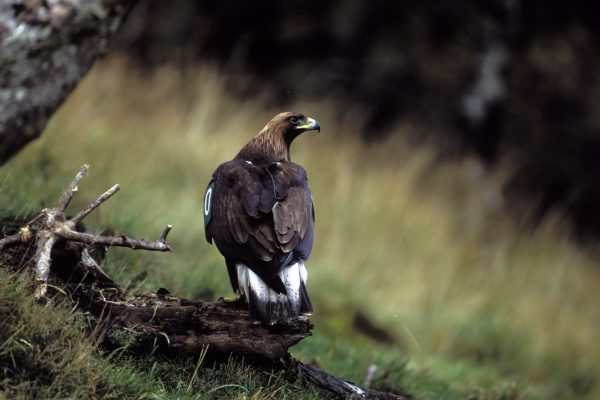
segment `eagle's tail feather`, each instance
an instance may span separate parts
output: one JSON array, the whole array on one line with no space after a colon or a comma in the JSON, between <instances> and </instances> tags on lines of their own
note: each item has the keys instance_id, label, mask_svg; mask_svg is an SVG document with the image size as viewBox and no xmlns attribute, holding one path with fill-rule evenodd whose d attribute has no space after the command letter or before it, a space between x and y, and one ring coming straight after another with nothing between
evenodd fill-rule
<instances>
[{"instance_id":1,"label":"eagle's tail feather","mask_svg":"<svg viewBox=\"0 0 600 400\"><path fill-rule=\"evenodd\" d=\"M288 321L301 315L312 313L312 306L305 287L306 273L304 265L301 261L284 268L278 276L285 287L286 293L279 293L268 285L255 273L248 267L242 264L237 264L238 285L240 294L244 296L248 303L251 320L260 321L272 324Z\"/></svg>"},{"instance_id":2,"label":"eagle's tail feather","mask_svg":"<svg viewBox=\"0 0 600 400\"><path fill-rule=\"evenodd\" d=\"M301 283L300 292L301 296L300 309L301 314L306 315L311 315L313 312L313 308L312 303L308 295L308 293L305 285L303 281Z\"/></svg>"},{"instance_id":3,"label":"eagle's tail feather","mask_svg":"<svg viewBox=\"0 0 600 400\"><path fill-rule=\"evenodd\" d=\"M246 302L249 304L249 309L250 319L253 321L260 321L260 315L258 309L254 305L259 303L259 300L256 295L255 292L250 291L249 293L242 295L246 298Z\"/></svg>"}]
</instances>

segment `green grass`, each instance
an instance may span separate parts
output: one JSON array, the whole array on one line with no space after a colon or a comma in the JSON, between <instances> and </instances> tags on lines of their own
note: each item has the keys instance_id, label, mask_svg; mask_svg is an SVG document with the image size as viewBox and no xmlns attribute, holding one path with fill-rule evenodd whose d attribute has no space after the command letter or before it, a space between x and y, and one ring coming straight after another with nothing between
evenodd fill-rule
<instances>
[{"instance_id":1,"label":"green grass","mask_svg":"<svg viewBox=\"0 0 600 400\"><path fill-rule=\"evenodd\" d=\"M420 399L527 399L531 398L592 399L600 397L600 347L597 343L600 315L596 300L600 285L600 263L592 256L594 249L580 249L571 243L559 213L549 216L537 230L523 228L511 215L511 210L519 205L505 203L500 193L503 178L510 169L509 161L495 171L488 171L474 159L436 161L434 144L414 146L401 135L367 146L360 141L360 109L339 113L332 101L300 102L288 108L316 117L323 127L321 134L306 133L292 145L292 158L307 169L316 206L316 242L309 264L308 289L315 302L315 334L294 347L294 354L305 361L314 361L330 372L361 382L370 363L378 366L375 382L382 387L408 391ZM244 102L229 96L225 78L206 65L183 72L165 67L149 75L139 74L118 60L109 60L97 65L53 119L44 135L0 170L0 202L3 213L30 213L53 203L82 163L91 163L90 176L83 181L70 209L75 212L117 181L123 190L86 220L87 227L99 231L108 226L138 237L156 238L166 223L175 224L169 239L175 251L165 254L112 249L103 268L120 283L135 290L154 290L164 286L176 295L194 298L214 298L231 295L226 270L217 249L205 242L201 216L201 195L216 165L233 157L239 148L278 111L261 93ZM84 356L112 371L107 377L136 393L176 398L182 393L176 382L188 382L195 366L193 361L163 361L149 357L147 365L158 362L163 369L184 370L178 378L164 378L156 385L157 374L151 367L138 369L124 359L115 364L91 350ZM391 334L395 344L379 343L361 332L351 322L358 311ZM245 372L226 382L242 385L259 397L268 395L264 385L239 383L254 372L233 362ZM420 127L406 124L393 129L418 136ZM235 387L225 387L214 392L235 391Z\"/></svg>"}]
</instances>

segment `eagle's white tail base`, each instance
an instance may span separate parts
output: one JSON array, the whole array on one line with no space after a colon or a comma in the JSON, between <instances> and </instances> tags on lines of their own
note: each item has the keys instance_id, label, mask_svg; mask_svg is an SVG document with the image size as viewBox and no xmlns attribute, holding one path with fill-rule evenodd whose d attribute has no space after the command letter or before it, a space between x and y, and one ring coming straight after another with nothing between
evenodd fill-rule
<instances>
[{"instance_id":1,"label":"eagle's white tail base","mask_svg":"<svg viewBox=\"0 0 600 400\"><path fill-rule=\"evenodd\" d=\"M287 293L278 293L267 285L257 274L244 264L236 264L239 294L245 297L250 309L251 317L271 324L288 321L301 315L311 315L312 307L306 291L307 271L303 262L299 261L286 267L278 274L286 289Z\"/></svg>"}]
</instances>

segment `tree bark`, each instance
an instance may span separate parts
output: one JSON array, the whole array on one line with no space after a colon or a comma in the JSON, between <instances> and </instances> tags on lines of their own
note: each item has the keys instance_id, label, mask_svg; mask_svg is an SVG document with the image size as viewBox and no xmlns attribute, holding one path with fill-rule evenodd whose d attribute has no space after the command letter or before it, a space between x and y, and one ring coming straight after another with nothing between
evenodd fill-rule
<instances>
[{"instance_id":1,"label":"tree bark","mask_svg":"<svg viewBox=\"0 0 600 400\"><path fill-rule=\"evenodd\" d=\"M97 59L107 51L109 41L136 0L82 0L60 1L28 0L1 0L0 5L0 166L32 140L41 134L50 117L58 108Z\"/></svg>"},{"instance_id":2,"label":"tree bark","mask_svg":"<svg viewBox=\"0 0 600 400\"><path fill-rule=\"evenodd\" d=\"M306 319L297 319L285 324L271 326L252 322L244 303L223 301L209 302L188 300L171 295L164 289L156 293L131 294L123 290L97 268L81 261L69 266L53 264L52 271L54 275L49 288L50 293L55 286L61 288L72 301L95 318L97 328L95 332L98 340L112 347L128 346L131 350L151 352L156 345L161 351L170 352L199 353L206 347L210 354L234 354L271 360L286 359L289 347L311 334L312 324ZM59 260L81 260L82 244L72 244L56 248L52 258Z\"/></svg>"}]
</instances>

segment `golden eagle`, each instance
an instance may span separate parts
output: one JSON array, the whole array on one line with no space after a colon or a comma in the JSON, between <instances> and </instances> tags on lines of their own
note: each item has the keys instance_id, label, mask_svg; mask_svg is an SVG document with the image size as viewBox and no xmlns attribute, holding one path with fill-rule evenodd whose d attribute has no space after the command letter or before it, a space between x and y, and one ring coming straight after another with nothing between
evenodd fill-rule
<instances>
[{"instance_id":1,"label":"golden eagle","mask_svg":"<svg viewBox=\"0 0 600 400\"><path fill-rule=\"evenodd\" d=\"M319 122L300 113L285 112L277 115L252 139L242 148L233 160L221 164L214 172L204 197L204 218L206 239L210 243L214 242L225 259L232 287L248 303L251 319L271 324L286 321L299 316L312 313L312 305L305 286L307 274L304 264L310 254L313 244L314 210L306 173L301 166L290 161L289 150L292 141L303 132L311 130L320 130Z\"/></svg>"}]
</instances>

